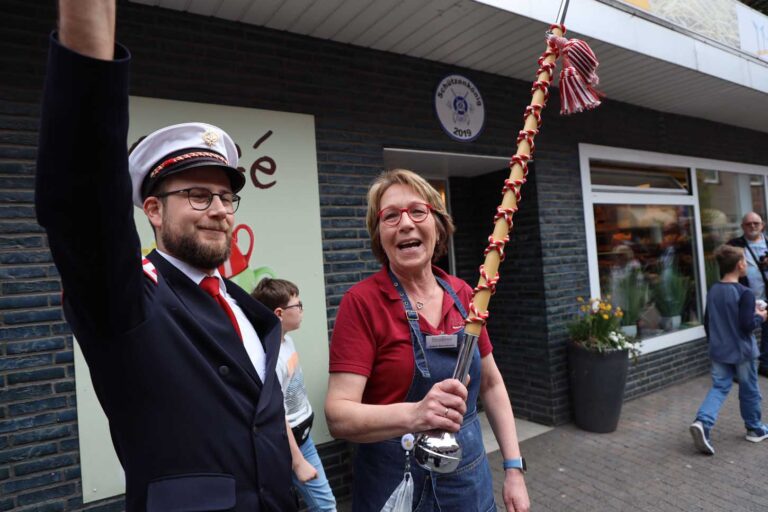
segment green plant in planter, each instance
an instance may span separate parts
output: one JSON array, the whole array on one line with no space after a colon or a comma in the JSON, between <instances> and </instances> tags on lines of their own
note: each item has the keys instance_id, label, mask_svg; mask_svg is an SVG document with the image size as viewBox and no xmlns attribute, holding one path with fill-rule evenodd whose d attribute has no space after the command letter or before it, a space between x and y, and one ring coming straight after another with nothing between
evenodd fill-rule
<instances>
[{"instance_id":1,"label":"green plant in planter","mask_svg":"<svg viewBox=\"0 0 768 512\"><path fill-rule=\"evenodd\" d=\"M658 281L653 288L653 293L654 303L660 314L665 317L673 317L681 314L689 293L691 280L690 278L679 273L675 266L671 269L665 270Z\"/></svg>"},{"instance_id":2,"label":"green plant in planter","mask_svg":"<svg viewBox=\"0 0 768 512\"><path fill-rule=\"evenodd\" d=\"M579 304L579 311L575 318L568 326L570 337L573 343L591 351L599 352L628 349L635 359L639 352L639 340L628 336L621 331L620 326L625 312L620 308L614 308L611 303L598 298L594 298L587 301L580 297L576 299Z\"/></svg>"},{"instance_id":3,"label":"green plant in planter","mask_svg":"<svg viewBox=\"0 0 768 512\"><path fill-rule=\"evenodd\" d=\"M614 286L616 293L614 300L620 302L619 306L623 306L621 309L623 315L620 322L622 326L631 326L636 325L645 306L648 301L649 288L641 269L636 268L630 270L626 275L618 279Z\"/></svg>"}]
</instances>

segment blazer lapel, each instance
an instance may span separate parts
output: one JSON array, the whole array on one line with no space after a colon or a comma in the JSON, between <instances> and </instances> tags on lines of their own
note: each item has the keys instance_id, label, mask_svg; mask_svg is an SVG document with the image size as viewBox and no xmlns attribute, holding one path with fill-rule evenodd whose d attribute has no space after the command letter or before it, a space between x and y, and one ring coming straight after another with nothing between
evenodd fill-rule
<instances>
[{"instance_id":1,"label":"blazer lapel","mask_svg":"<svg viewBox=\"0 0 768 512\"><path fill-rule=\"evenodd\" d=\"M278 381L275 370L281 343L281 323L272 311L254 299L238 286L225 279L227 291L238 303L243 311L251 322L263 345L266 355L265 374L264 385L257 408L257 415L268 404L274 387Z\"/></svg>"},{"instance_id":2,"label":"blazer lapel","mask_svg":"<svg viewBox=\"0 0 768 512\"><path fill-rule=\"evenodd\" d=\"M155 266L163 277L169 288L187 310L188 315L208 334L206 338L218 348L222 350L252 378L260 390L263 385L243 345L242 341L232 327L229 319L217 302L184 274L164 258L155 250L146 256ZM200 343L199 339L193 342Z\"/></svg>"}]
</instances>

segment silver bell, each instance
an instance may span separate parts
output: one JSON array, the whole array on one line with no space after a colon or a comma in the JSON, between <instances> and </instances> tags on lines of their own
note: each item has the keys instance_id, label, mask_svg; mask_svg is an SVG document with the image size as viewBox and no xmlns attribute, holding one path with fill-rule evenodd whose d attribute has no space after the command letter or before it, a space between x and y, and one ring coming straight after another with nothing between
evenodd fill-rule
<instances>
[{"instance_id":1,"label":"silver bell","mask_svg":"<svg viewBox=\"0 0 768 512\"><path fill-rule=\"evenodd\" d=\"M416 441L416 448L414 452L414 456L419 466L430 471L441 473L450 473L456 470L461 460L462 454L462 449L456 438L452 433L446 432L439 432L435 435L419 434Z\"/></svg>"},{"instance_id":2,"label":"silver bell","mask_svg":"<svg viewBox=\"0 0 768 512\"><path fill-rule=\"evenodd\" d=\"M450 473L457 469L462 457L462 449L453 433L439 431L417 434L414 456L418 465L424 469L439 473ZM456 367L452 377L465 383L478 339L478 335L465 333L459 351Z\"/></svg>"}]
</instances>

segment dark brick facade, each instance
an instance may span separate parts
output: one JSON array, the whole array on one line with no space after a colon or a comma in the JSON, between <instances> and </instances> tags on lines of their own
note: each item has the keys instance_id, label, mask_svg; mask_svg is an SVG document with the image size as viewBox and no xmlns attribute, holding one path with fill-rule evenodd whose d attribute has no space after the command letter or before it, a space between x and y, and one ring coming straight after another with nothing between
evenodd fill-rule
<instances>
[{"instance_id":1,"label":"dark brick facade","mask_svg":"<svg viewBox=\"0 0 768 512\"><path fill-rule=\"evenodd\" d=\"M509 157L528 97L529 83L394 55L219 20L120 2L118 38L134 53L132 94L136 95L305 113L315 115L326 289L330 330L342 295L353 284L378 269L364 226L365 189L382 167L382 148L392 147ZM45 64L46 35L54 24L53 2L0 0L0 38L4 52L0 56L0 293L0 510L122 510L122 499L113 499L82 506L73 369L72 339L60 309L60 287L43 232L34 220L33 187L39 98ZM491 330L497 361L505 376L517 416L548 424L560 424L570 419L565 357L566 325L573 312L575 297L589 292L577 143L582 142L767 165L768 153L767 135L608 101L598 111L567 118L557 116L557 100L553 98L537 141L537 152L502 272L502 281L491 303ZM473 284L506 170L480 177L450 179L452 206L459 229L455 241L457 273ZM486 127L481 137L469 144L450 141L441 130L432 111L432 94L437 81L452 71L467 75L479 86L487 105ZM704 343L697 341L645 356L632 369L625 396L635 397L706 370ZM338 498L348 497L351 481L349 445L335 441L319 448Z\"/></svg>"}]
</instances>

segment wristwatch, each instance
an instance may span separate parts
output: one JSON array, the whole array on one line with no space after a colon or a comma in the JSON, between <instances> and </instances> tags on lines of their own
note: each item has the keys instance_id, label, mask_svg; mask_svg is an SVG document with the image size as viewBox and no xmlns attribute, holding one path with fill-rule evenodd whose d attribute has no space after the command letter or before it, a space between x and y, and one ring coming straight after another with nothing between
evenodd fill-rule
<instances>
[{"instance_id":1,"label":"wristwatch","mask_svg":"<svg viewBox=\"0 0 768 512\"><path fill-rule=\"evenodd\" d=\"M504 470L511 469L517 469L524 473L527 471L527 465L525 459L522 457L518 458L506 459L503 462L503 466Z\"/></svg>"}]
</instances>

